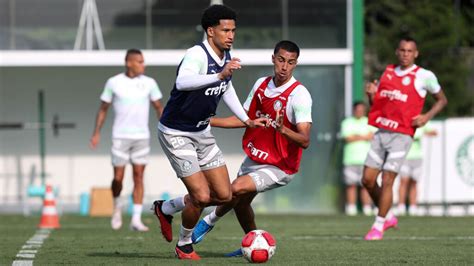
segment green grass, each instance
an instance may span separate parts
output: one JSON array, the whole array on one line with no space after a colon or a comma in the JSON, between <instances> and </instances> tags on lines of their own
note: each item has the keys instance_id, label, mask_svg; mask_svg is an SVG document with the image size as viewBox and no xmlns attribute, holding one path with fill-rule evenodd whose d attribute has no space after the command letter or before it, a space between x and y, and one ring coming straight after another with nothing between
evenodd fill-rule
<instances>
[{"instance_id":1,"label":"green grass","mask_svg":"<svg viewBox=\"0 0 474 266\"><path fill-rule=\"evenodd\" d=\"M363 241L362 238L371 224L374 218L362 217L297 215L257 215L257 222L260 228L271 232L277 240L277 248L275 256L268 263L272 265L359 264L401 264L474 265L474 219L470 217L400 217L400 230L388 230L383 241ZM179 261L175 258L173 253L175 242L167 243L160 235L157 220L152 216L145 216L143 221L150 226L151 231L146 233L132 232L128 230L129 217L125 217L123 229L114 232L110 227L108 218L94 218L66 215L61 217L61 229L52 231L34 258L34 265L73 264L89 265L93 264L112 265L180 265L192 263ZM246 264L244 258L224 258L222 255L239 247L242 234L234 215L231 214L221 220L204 241L194 248L203 259L192 264L213 265ZM35 233L40 217L28 217L4 215L0 217L0 265L10 265L21 248ZM174 223L174 236L176 240L180 222L178 216Z\"/></svg>"}]
</instances>

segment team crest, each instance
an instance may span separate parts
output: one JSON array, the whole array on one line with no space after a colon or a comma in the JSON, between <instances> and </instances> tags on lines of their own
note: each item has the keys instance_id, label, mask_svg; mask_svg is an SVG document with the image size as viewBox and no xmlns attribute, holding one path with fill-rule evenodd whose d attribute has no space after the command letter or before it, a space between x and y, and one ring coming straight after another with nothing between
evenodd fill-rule
<instances>
[{"instance_id":1,"label":"team crest","mask_svg":"<svg viewBox=\"0 0 474 266\"><path fill-rule=\"evenodd\" d=\"M411 78L407 76L402 79L402 84L406 86L408 86L411 82Z\"/></svg>"},{"instance_id":2,"label":"team crest","mask_svg":"<svg viewBox=\"0 0 474 266\"><path fill-rule=\"evenodd\" d=\"M192 166L191 162L190 162L186 160L185 160L182 165L182 170L186 172L190 170L191 170L191 166Z\"/></svg>"},{"instance_id":3,"label":"team crest","mask_svg":"<svg viewBox=\"0 0 474 266\"><path fill-rule=\"evenodd\" d=\"M282 109L282 105L283 105L281 101L280 100L276 100L273 105L274 110L277 112L281 110Z\"/></svg>"}]
</instances>

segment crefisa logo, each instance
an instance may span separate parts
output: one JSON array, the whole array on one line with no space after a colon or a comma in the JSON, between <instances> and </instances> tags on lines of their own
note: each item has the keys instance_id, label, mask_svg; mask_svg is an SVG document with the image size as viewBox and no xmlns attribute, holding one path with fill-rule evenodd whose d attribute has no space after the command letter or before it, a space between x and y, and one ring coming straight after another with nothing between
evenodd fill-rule
<instances>
[{"instance_id":1,"label":"crefisa logo","mask_svg":"<svg viewBox=\"0 0 474 266\"><path fill-rule=\"evenodd\" d=\"M456 167L458 174L463 181L470 186L474 186L474 135L471 135L464 140L458 148L455 159Z\"/></svg>"}]
</instances>

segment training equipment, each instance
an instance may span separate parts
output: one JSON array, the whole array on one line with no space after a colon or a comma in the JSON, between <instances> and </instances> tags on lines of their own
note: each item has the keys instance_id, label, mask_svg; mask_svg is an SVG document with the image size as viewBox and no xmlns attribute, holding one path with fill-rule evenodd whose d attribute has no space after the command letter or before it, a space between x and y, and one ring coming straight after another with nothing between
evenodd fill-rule
<instances>
[{"instance_id":1,"label":"training equipment","mask_svg":"<svg viewBox=\"0 0 474 266\"><path fill-rule=\"evenodd\" d=\"M56 206L53 190L51 186L47 184L46 189L46 191L43 203L42 216L39 224L38 227L42 229L55 229L60 228L59 219L57 211Z\"/></svg>"},{"instance_id":2,"label":"training equipment","mask_svg":"<svg viewBox=\"0 0 474 266\"><path fill-rule=\"evenodd\" d=\"M245 235L243 239L242 238L241 248L243 255L249 262L254 263L263 263L267 261L274 255L276 248L276 242L271 234L263 230L253 230Z\"/></svg>"},{"instance_id":3,"label":"training equipment","mask_svg":"<svg viewBox=\"0 0 474 266\"><path fill-rule=\"evenodd\" d=\"M208 224L203 220L205 219L201 219L198 223L193 231L192 236L192 238L193 244L197 244L203 240L205 235L213 229L215 227Z\"/></svg>"}]
</instances>

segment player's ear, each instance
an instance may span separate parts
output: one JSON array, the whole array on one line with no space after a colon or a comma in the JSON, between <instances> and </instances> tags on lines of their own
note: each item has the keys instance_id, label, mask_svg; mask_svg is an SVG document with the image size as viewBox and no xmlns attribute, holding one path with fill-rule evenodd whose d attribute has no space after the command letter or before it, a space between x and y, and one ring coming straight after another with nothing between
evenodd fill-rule
<instances>
[{"instance_id":1,"label":"player's ear","mask_svg":"<svg viewBox=\"0 0 474 266\"><path fill-rule=\"evenodd\" d=\"M275 64L275 56L273 53L272 58L272 63Z\"/></svg>"},{"instance_id":2,"label":"player's ear","mask_svg":"<svg viewBox=\"0 0 474 266\"><path fill-rule=\"evenodd\" d=\"M418 49L417 51L416 49L414 56L416 59L418 57L419 53Z\"/></svg>"},{"instance_id":3,"label":"player's ear","mask_svg":"<svg viewBox=\"0 0 474 266\"><path fill-rule=\"evenodd\" d=\"M214 28L212 27L208 27L206 31L206 32L208 36L209 37L213 37L214 35Z\"/></svg>"}]
</instances>

